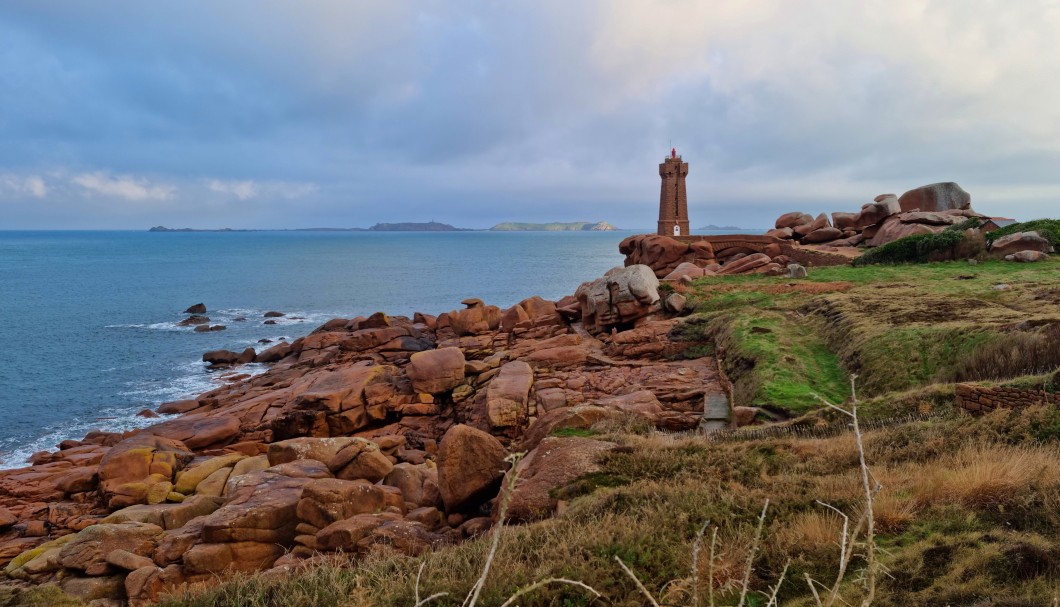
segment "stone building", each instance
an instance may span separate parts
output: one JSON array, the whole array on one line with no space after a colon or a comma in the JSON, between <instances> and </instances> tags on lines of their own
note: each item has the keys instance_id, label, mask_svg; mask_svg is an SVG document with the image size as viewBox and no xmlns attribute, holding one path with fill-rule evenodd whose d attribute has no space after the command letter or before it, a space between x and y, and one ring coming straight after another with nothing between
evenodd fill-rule
<instances>
[{"instance_id":1,"label":"stone building","mask_svg":"<svg viewBox=\"0 0 1060 607\"><path fill-rule=\"evenodd\" d=\"M661 179L661 188L658 227L658 234L666 236L686 236L690 234L687 206L687 198L685 181L688 171L688 164L683 162L681 156L676 154L676 150L672 148L671 153L658 168Z\"/></svg>"}]
</instances>

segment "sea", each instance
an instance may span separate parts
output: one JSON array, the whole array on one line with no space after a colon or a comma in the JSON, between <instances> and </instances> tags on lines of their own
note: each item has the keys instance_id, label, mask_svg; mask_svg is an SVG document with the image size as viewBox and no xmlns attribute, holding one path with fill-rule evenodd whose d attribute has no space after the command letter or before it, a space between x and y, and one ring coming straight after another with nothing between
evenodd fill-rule
<instances>
[{"instance_id":1,"label":"sea","mask_svg":"<svg viewBox=\"0 0 1060 607\"><path fill-rule=\"evenodd\" d=\"M202 352L218 349L266 348L258 340L294 340L335 317L347 318L384 311L391 315L434 314L460 308L462 299L474 297L504 308L534 294L552 300L573 293L579 285L623 264L617 243L634 232L331 232L263 231L252 232L0 231L0 432L0 468L20 467L37 451L55 448L61 440L82 438L89 430L124 431L158 422L135 414L165 402L194 396L219 385L219 374L201 363ZM178 325L189 305L205 303L210 323L227 326L225 331L202 333ZM275 324L264 324L268 310L285 313ZM245 372L263 372L261 365L248 365Z\"/></svg>"}]
</instances>

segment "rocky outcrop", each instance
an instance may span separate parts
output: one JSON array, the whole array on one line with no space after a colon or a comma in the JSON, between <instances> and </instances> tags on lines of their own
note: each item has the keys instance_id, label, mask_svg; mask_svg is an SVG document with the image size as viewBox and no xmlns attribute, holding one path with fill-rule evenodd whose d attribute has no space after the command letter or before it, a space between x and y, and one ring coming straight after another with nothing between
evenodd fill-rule
<instances>
[{"instance_id":1,"label":"rocky outcrop","mask_svg":"<svg viewBox=\"0 0 1060 607\"><path fill-rule=\"evenodd\" d=\"M32 466L0 472L0 560L11 577L30 583L55 583L78 596L143 605L188 583L211 583L229 572L296 566L324 551L356 559L378 550L394 550L412 555L486 531L511 451L535 450L524 462L526 484L513 504L520 521L554 512L571 476L589 472L610 445L587 438L552 440L554 431L613 423L653 425L666 430L692 430L701 418L705 394L722 392L715 360L679 358L691 343L671 339L678 315L692 305L679 293L669 293L664 306L653 269L635 265L616 269L556 303L532 296L504 310L470 298L462 310L410 318L384 315L331 320L309 334L253 356L270 367L263 374L231 380L206 393L158 407L167 417L146 428L124 432L95 431L34 456ZM752 255L729 261L755 263Z\"/></svg>"},{"instance_id":2,"label":"rocky outcrop","mask_svg":"<svg viewBox=\"0 0 1060 607\"><path fill-rule=\"evenodd\" d=\"M902 212L911 212L915 211L928 212L933 212L970 209L971 199L970 195L954 182L945 182L922 186L906 192L899 199L899 204Z\"/></svg>"},{"instance_id":3,"label":"rocky outcrop","mask_svg":"<svg viewBox=\"0 0 1060 607\"><path fill-rule=\"evenodd\" d=\"M604 454L618 446L614 443L578 437L548 437L541 441L533 451L520 461L514 472L518 474L519 481L511 495L507 514L510 520L518 522L527 522L549 517L555 510L559 501L554 492L584 475L599 471L598 460Z\"/></svg>"},{"instance_id":4,"label":"rocky outcrop","mask_svg":"<svg viewBox=\"0 0 1060 607\"><path fill-rule=\"evenodd\" d=\"M1003 257L1025 251L1033 251L1047 254L1053 252L1053 247L1050 241L1033 231L1009 234L996 239L989 248L992 257Z\"/></svg>"},{"instance_id":5,"label":"rocky outcrop","mask_svg":"<svg viewBox=\"0 0 1060 607\"><path fill-rule=\"evenodd\" d=\"M456 425L446 432L440 443L438 458L438 482L441 495L446 511L454 512L466 509L479 503L486 497L494 494L504 473L506 451L496 438L487 433L465 425Z\"/></svg>"},{"instance_id":6,"label":"rocky outcrop","mask_svg":"<svg viewBox=\"0 0 1060 607\"><path fill-rule=\"evenodd\" d=\"M624 268L614 268L608 271L605 276L594 281L582 284L574 294L580 304L582 323L586 330L593 332L605 331L624 325L633 324L657 311L660 307L659 282L655 272L648 265L631 265Z\"/></svg>"},{"instance_id":7,"label":"rocky outcrop","mask_svg":"<svg viewBox=\"0 0 1060 607\"><path fill-rule=\"evenodd\" d=\"M142 435L130 438L114 446L101 458L98 469L99 487L107 506L113 509L143 503L163 503L173 488L174 476L193 456L183 443L174 440L147 435Z\"/></svg>"},{"instance_id":8,"label":"rocky outcrop","mask_svg":"<svg viewBox=\"0 0 1060 607\"><path fill-rule=\"evenodd\" d=\"M786 213L777 219L775 229L768 232L769 236L802 244L822 246L826 248L852 247L864 244L871 247L879 246L907 236L939 232L951 225L958 224L972 217L986 218L971 210L970 195L955 183L947 182L923 186L904 193L900 198L892 194L881 194L870 203L865 204L858 213L837 212L831 213L831 223L824 213L814 218L802 212Z\"/></svg>"},{"instance_id":9,"label":"rocky outcrop","mask_svg":"<svg viewBox=\"0 0 1060 607\"><path fill-rule=\"evenodd\" d=\"M683 263L690 263L702 267L713 262L715 258L713 247L707 242L695 242L689 243L669 237L652 234L630 236L620 243L619 251L626 256L625 266L645 265L653 269L657 277L661 278L672 272Z\"/></svg>"},{"instance_id":10,"label":"rocky outcrop","mask_svg":"<svg viewBox=\"0 0 1060 607\"><path fill-rule=\"evenodd\" d=\"M406 372L412 383L413 390L430 394L438 394L450 391L463 381L466 360L462 351L456 347L447 347L415 353L411 356Z\"/></svg>"}]
</instances>

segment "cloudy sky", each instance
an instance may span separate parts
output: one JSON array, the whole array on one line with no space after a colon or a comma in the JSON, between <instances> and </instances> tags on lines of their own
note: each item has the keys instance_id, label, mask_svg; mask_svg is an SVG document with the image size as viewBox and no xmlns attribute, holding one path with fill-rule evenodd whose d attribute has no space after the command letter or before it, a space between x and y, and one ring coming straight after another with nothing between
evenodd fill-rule
<instances>
[{"instance_id":1,"label":"cloudy sky","mask_svg":"<svg viewBox=\"0 0 1060 607\"><path fill-rule=\"evenodd\" d=\"M875 196L938 181L957 181L970 192L978 211L1024 219L1060 213L1060 0L517 0L193 1L177 2L6 0L0 7L0 228L74 228L367 226L379 221L443 221L466 227L487 227L499 221L606 220L626 228L652 227L657 213L658 163L673 143L691 165L688 186L692 222L764 227L783 211L855 210Z\"/></svg>"}]
</instances>

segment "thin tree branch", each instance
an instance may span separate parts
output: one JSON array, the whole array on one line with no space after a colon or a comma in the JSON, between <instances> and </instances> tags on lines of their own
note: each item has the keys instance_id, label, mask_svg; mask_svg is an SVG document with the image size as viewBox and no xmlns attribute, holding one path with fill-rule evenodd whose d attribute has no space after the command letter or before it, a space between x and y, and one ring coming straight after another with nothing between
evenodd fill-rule
<instances>
[{"instance_id":1,"label":"thin tree branch","mask_svg":"<svg viewBox=\"0 0 1060 607\"><path fill-rule=\"evenodd\" d=\"M750 577L753 570L753 562L758 550L762 533L763 532L764 522L769 504L768 497L765 501L762 511L760 515L755 535L748 558L740 597L738 607L743 607L745 603L750 581Z\"/></svg>"},{"instance_id":2,"label":"thin tree branch","mask_svg":"<svg viewBox=\"0 0 1060 607\"><path fill-rule=\"evenodd\" d=\"M697 533L695 541L693 545L692 554L692 593L693 607L699 607L699 591L698 568L699 553L701 552L703 538L707 527L711 524L709 518L701 527Z\"/></svg>"},{"instance_id":3,"label":"thin tree branch","mask_svg":"<svg viewBox=\"0 0 1060 607\"><path fill-rule=\"evenodd\" d=\"M614 558L623 570L634 582L639 591L649 600L654 607L660 607L659 603L656 600L651 594L643 585L637 577L625 564L619 557L618 555L614 555Z\"/></svg>"},{"instance_id":4,"label":"thin tree branch","mask_svg":"<svg viewBox=\"0 0 1060 607\"><path fill-rule=\"evenodd\" d=\"M578 581L561 578L550 578L536 582L517 591L503 603L500 607L510 607L514 602L519 597L540 588L553 583L570 585L584 589L593 594L595 599L603 596L593 588L582 582Z\"/></svg>"},{"instance_id":5,"label":"thin tree branch","mask_svg":"<svg viewBox=\"0 0 1060 607\"><path fill-rule=\"evenodd\" d=\"M767 601L766 607L774 607L777 603L777 598L779 589L783 582L790 564L790 557L786 562L781 574L776 584L773 588L768 602Z\"/></svg>"}]
</instances>

